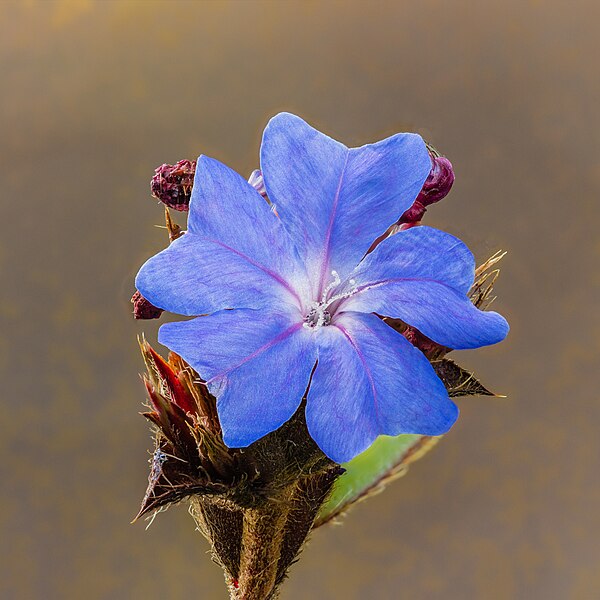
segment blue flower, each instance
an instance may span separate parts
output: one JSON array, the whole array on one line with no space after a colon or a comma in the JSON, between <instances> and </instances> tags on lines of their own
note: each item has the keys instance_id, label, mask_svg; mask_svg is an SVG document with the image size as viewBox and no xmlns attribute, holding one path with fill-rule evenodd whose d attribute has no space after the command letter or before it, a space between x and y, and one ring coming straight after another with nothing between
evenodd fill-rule
<instances>
[{"instance_id":1,"label":"blue flower","mask_svg":"<svg viewBox=\"0 0 600 600\"><path fill-rule=\"evenodd\" d=\"M309 433L327 456L344 463L370 446L377 436L410 433L442 435L454 424L459 412L425 356L376 315L399 318L436 342L455 349L474 348L502 341L509 329L501 315L476 309L466 295L474 279L474 257L456 237L428 227L415 227L387 238L368 254L371 244L412 205L432 168L428 152L420 135L400 133L377 143L351 149L312 128L298 117L284 112L272 118L264 132L260 163L271 207L240 175L206 155L198 158L186 234L144 264L136 278L136 287L152 304L167 311L198 318L162 325L158 340L185 359L206 380L209 390L215 395L225 443L231 447L245 447L282 425L294 414L306 394L306 420Z\"/></svg>"}]
</instances>

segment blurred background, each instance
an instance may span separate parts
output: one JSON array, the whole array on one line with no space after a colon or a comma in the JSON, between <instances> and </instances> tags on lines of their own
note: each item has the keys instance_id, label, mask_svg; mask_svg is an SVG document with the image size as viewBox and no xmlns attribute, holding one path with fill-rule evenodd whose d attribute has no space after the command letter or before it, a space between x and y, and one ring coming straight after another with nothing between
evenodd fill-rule
<instances>
[{"instance_id":1,"label":"blurred background","mask_svg":"<svg viewBox=\"0 0 600 600\"><path fill-rule=\"evenodd\" d=\"M458 177L451 195L427 213L426 222L463 238L481 261L499 249L506 249L495 308L508 317L513 329L504 345L453 356L505 398L461 398L462 419L439 446L382 494L355 508L342 525L318 530L284 588L283 598L365 599L594 599L600 597L600 446L597 383L600 331L598 288L600 154L597 1L314 2L100 2L0 2L0 193L2 212L0 247L0 367L2 380L0 430L0 597L8 599L224 599L222 575L183 505L161 514L146 532L144 522L130 525L146 487L150 439L147 423L138 414L144 401L136 336L143 331L154 342L158 323L132 321L130 300L135 272L144 260L166 245L161 209L148 193L154 167L205 152L247 175L256 167L261 133L269 117L282 110L296 112L317 127L352 146L374 141L399 131L418 131L452 160Z\"/></svg>"}]
</instances>

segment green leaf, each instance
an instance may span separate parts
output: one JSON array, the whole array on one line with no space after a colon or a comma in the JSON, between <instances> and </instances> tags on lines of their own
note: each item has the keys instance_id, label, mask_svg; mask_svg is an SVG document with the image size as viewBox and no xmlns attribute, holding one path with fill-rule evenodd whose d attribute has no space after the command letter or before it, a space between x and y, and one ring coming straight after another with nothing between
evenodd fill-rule
<instances>
[{"instance_id":1,"label":"green leaf","mask_svg":"<svg viewBox=\"0 0 600 600\"><path fill-rule=\"evenodd\" d=\"M313 527L318 527L343 513L351 504L364 499L381 491L385 485L405 472L408 464L424 455L441 438L435 438L413 434L406 434L394 437L384 436L379 436L372 446L349 462L341 465L346 471L335 483L331 494L321 509Z\"/></svg>"}]
</instances>

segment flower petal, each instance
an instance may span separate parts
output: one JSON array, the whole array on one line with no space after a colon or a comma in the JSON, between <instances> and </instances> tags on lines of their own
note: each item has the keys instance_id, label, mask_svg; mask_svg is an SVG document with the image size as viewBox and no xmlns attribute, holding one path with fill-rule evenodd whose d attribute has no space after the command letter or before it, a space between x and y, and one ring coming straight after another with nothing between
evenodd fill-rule
<instances>
[{"instance_id":1,"label":"flower petal","mask_svg":"<svg viewBox=\"0 0 600 600\"><path fill-rule=\"evenodd\" d=\"M461 240L445 232L426 226L418 226L397 233L385 239L369 254L361 262L348 277L356 282L348 287L356 286L360 288L395 277L410 279L418 279L435 280L466 294L474 281L475 260L470 250Z\"/></svg>"},{"instance_id":2,"label":"flower petal","mask_svg":"<svg viewBox=\"0 0 600 600\"><path fill-rule=\"evenodd\" d=\"M472 255L466 246L458 239L446 233L427 227L415 227L389 237L361 262L344 285L346 291L353 287L359 291L343 301L337 311L372 312L399 319L416 328L435 342L454 349L475 348L499 342L505 338L509 329L506 321L499 313L479 311L465 294L473 283L474 273L474 263Z\"/></svg>"},{"instance_id":3,"label":"flower petal","mask_svg":"<svg viewBox=\"0 0 600 600\"><path fill-rule=\"evenodd\" d=\"M290 303L299 302L293 289L278 275L233 249L218 242L187 232L167 248L147 261L140 270L136 278L135 285L142 295L156 307L178 314L193 316L209 313L228 308L258 308L276 303Z\"/></svg>"},{"instance_id":4,"label":"flower petal","mask_svg":"<svg viewBox=\"0 0 600 600\"><path fill-rule=\"evenodd\" d=\"M433 341L453 349L469 349L497 343L505 338L509 330L508 324L502 316L492 311L482 311L475 307L466 295L440 282L414 279L391 278L348 298L338 310L343 311L373 312L381 315L397 318L414 327Z\"/></svg>"},{"instance_id":5,"label":"flower petal","mask_svg":"<svg viewBox=\"0 0 600 600\"><path fill-rule=\"evenodd\" d=\"M261 166L267 192L295 243L310 272L318 272L317 291L319 295L327 284L331 270L336 270L342 278L350 272L367 251L373 241L408 209L418 194L431 169L431 163L427 149L420 136L413 134L398 134L380 142L351 149L314 129L298 117L287 113L282 113L272 118L264 132L261 153Z\"/></svg>"},{"instance_id":6,"label":"flower petal","mask_svg":"<svg viewBox=\"0 0 600 600\"><path fill-rule=\"evenodd\" d=\"M183 357L207 382L209 389L217 398L217 408L225 442L229 447L245 447L282 425L294 414L301 402L317 357L317 350L312 338L299 319L293 319L292 315L252 310L225 311L183 322L164 324L159 331L159 341Z\"/></svg>"},{"instance_id":7,"label":"flower petal","mask_svg":"<svg viewBox=\"0 0 600 600\"><path fill-rule=\"evenodd\" d=\"M372 312L399 319L416 328L423 334L439 344L455 349L469 349L497 343L503 340L508 333L509 327L505 319L496 312L478 310L465 295L436 282L422 281L405 281L399 280L367 291L351 298L344 306L344 310Z\"/></svg>"},{"instance_id":8,"label":"flower petal","mask_svg":"<svg viewBox=\"0 0 600 600\"><path fill-rule=\"evenodd\" d=\"M265 200L243 177L222 163L206 156L198 157L188 220L188 229L190 233L215 241L262 267L288 283L301 287L302 282L297 279L306 279L305 271L297 257L292 240L279 219Z\"/></svg>"},{"instance_id":9,"label":"flower petal","mask_svg":"<svg viewBox=\"0 0 600 600\"><path fill-rule=\"evenodd\" d=\"M451 427L458 415L458 409L448 396L444 386L423 354L415 348L401 335L393 330L374 315L355 313L345 313L334 318L334 325L319 329L319 360L312 380L307 399L306 417L309 432L324 453L338 463L346 462L370 446L378 435L398 435L402 433L417 433L427 435L441 435Z\"/></svg>"}]
</instances>

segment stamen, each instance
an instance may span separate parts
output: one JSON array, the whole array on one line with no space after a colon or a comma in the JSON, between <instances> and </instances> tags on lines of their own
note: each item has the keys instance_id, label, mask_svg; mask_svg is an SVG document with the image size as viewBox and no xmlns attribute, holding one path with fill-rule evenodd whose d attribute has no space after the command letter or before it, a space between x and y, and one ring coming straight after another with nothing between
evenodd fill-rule
<instances>
[{"instance_id":1,"label":"stamen","mask_svg":"<svg viewBox=\"0 0 600 600\"><path fill-rule=\"evenodd\" d=\"M331 321L331 317L330 313L321 306L317 305L312 307L307 315L304 320L303 327L312 329L317 328L324 326L329 325Z\"/></svg>"},{"instance_id":2,"label":"stamen","mask_svg":"<svg viewBox=\"0 0 600 600\"><path fill-rule=\"evenodd\" d=\"M357 293L359 289L356 285L356 279L350 279L349 284L353 287L347 291L333 295L331 298L327 299L327 295L337 286L341 283L341 279L337 271L332 270L333 281L330 282L322 293L320 302L316 301L310 305L309 311L304 320L303 327L308 328L318 328L324 326L329 325L332 317L330 311L327 310L334 302L348 298Z\"/></svg>"},{"instance_id":3,"label":"stamen","mask_svg":"<svg viewBox=\"0 0 600 600\"><path fill-rule=\"evenodd\" d=\"M331 270L331 274L334 278L334 280L330 282L323 292L322 294L321 303L325 303L327 299L327 294L341 282L339 275L336 270Z\"/></svg>"},{"instance_id":4,"label":"stamen","mask_svg":"<svg viewBox=\"0 0 600 600\"><path fill-rule=\"evenodd\" d=\"M354 284L357 282L353 279L348 281L353 287L349 290L345 292L336 294L329 299L323 306L323 308L326 308L332 304L333 302L351 297L359 291L358 287Z\"/></svg>"}]
</instances>

